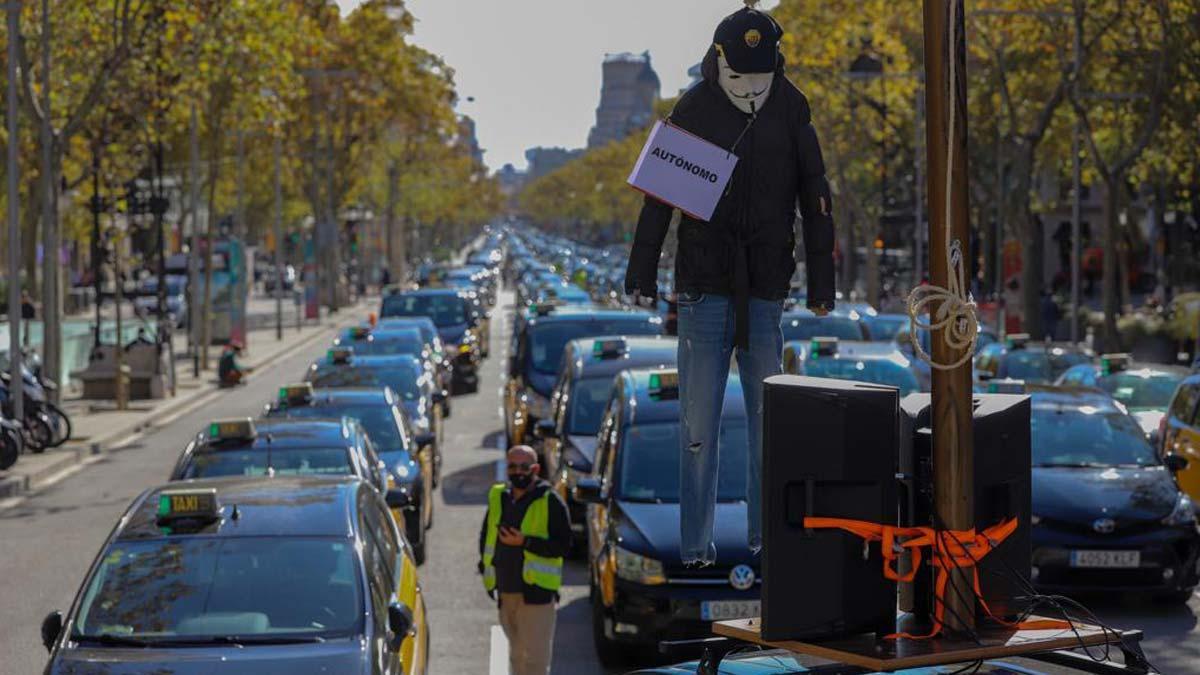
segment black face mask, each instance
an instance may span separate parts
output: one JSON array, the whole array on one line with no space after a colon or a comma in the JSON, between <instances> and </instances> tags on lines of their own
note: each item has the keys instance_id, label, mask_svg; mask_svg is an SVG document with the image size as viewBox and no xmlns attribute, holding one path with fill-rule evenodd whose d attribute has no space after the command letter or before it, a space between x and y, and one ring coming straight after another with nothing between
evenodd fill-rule
<instances>
[{"instance_id":1,"label":"black face mask","mask_svg":"<svg viewBox=\"0 0 1200 675\"><path fill-rule=\"evenodd\" d=\"M514 474L509 474L508 477L509 481L513 487L521 490L526 489L530 486L533 480L533 475L530 473L516 473Z\"/></svg>"}]
</instances>

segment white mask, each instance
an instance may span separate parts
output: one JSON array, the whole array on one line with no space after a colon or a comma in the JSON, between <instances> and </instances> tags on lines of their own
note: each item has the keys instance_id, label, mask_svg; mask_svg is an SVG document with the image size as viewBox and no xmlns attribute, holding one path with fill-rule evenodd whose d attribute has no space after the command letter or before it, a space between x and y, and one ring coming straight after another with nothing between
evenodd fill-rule
<instances>
[{"instance_id":1,"label":"white mask","mask_svg":"<svg viewBox=\"0 0 1200 675\"><path fill-rule=\"evenodd\" d=\"M771 73L752 73L746 74L734 72L723 55L718 55L718 83L733 105L743 112L748 114L760 111L768 98L775 74Z\"/></svg>"}]
</instances>

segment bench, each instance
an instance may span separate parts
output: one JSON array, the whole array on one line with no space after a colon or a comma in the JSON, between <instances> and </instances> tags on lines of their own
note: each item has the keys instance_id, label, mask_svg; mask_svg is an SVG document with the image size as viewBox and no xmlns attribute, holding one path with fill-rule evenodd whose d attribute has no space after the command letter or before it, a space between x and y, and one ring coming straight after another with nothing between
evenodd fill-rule
<instances>
[{"instance_id":1,"label":"bench","mask_svg":"<svg viewBox=\"0 0 1200 675\"><path fill-rule=\"evenodd\" d=\"M162 399L165 395L167 370L165 360L158 352L157 344L136 342L124 348L122 372L128 383L128 395L130 400L145 399ZM71 373L71 377L80 380L83 385L83 398L88 399L101 399L116 400L116 354L114 345L100 345L93 350L87 368Z\"/></svg>"}]
</instances>

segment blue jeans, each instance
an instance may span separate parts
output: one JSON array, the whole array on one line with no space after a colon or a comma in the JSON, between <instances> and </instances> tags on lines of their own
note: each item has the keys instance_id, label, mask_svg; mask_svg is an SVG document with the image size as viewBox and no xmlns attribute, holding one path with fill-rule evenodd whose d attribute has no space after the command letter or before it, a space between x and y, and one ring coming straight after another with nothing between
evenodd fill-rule
<instances>
[{"instance_id":1,"label":"blue jeans","mask_svg":"<svg viewBox=\"0 0 1200 675\"><path fill-rule=\"evenodd\" d=\"M678 366L680 377L681 441L681 554L683 562L715 562L713 531L719 462L717 442L719 437L721 416L734 341L734 311L732 298L722 295L681 293L678 300ZM755 553L761 548L762 384L764 379L782 372L782 345L781 318L784 302L751 298L749 317L749 349L737 349L736 354L748 425L748 460L747 483L748 544Z\"/></svg>"}]
</instances>

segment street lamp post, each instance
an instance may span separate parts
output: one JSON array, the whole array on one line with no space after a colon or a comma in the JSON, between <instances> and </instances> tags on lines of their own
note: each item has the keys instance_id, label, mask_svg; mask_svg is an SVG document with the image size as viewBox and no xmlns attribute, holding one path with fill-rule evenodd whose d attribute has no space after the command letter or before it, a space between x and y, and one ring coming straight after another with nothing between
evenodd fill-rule
<instances>
[{"instance_id":1,"label":"street lamp post","mask_svg":"<svg viewBox=\"0 0 1200 675\"><path fill-rule=\"evenodd\" d=\"M8 257L9 282L8 287L8 313L10 333L9 358L11 383L10 392L14 417L18 422L24 419L22 376L22 357L20 341L21 307L20 233L19 222L19 195L18 136L17 60L18 56L17 40L20 33L19 18L22 3L10 0L6 5L8 34L7 105L7 130L9 142L7 143Z\"/></svg>"}]
</instances>

